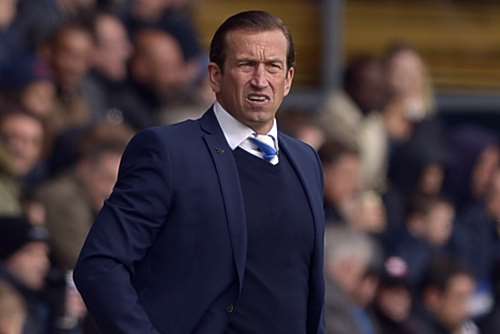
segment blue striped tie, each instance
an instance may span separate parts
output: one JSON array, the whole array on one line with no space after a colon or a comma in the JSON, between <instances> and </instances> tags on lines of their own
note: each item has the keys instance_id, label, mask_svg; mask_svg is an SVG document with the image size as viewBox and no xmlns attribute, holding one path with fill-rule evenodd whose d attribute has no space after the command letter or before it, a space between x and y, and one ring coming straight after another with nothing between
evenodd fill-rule
<instances>
[{"instance_id":1,"label":"blue striped tie","mask_svg":"<svg viewBox=\"0 0 500 334\"><path fill-rule=\"evenodd\" d=\"M256 146L263 155L264 160L271 162L272 159L277 156L277 150L273 147L256 138L252 137L247 138Z\"/></svg>"}]
</instances>

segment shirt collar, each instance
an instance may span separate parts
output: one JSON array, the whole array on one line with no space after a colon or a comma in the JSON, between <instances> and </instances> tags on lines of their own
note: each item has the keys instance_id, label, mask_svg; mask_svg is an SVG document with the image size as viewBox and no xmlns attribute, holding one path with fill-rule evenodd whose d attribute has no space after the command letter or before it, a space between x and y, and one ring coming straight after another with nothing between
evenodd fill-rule
<instances>
[{"instance_id":1,"label":"shirt collar","mask_svg":"<svg viewBox=\"0 0 500 334\"><path fill-rule=\"evenodd\" d=\"M255 135L255 131L249 127L245 125L236 119L222 107L219 102L216 101L213 107L214 112L218 122L230 147L233 151L235 149L250 136ZM266 134L271 136L274 140L276 148L277 150L278 146L277 125L276 119L274 119L272 129Z\"/></svg>"}]
</instances>

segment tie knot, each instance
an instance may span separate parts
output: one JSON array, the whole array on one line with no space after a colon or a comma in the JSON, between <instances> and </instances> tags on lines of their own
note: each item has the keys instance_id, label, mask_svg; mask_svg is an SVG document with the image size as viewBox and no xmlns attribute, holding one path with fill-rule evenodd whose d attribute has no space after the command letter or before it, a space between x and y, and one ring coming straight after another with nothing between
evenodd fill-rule
<instances>
[{"instance_id":1,"label":"tie knot","mask_svg":"<svg viewBox=\"0 0 500 334\"><path fill-rule=\"evenodd\" d=\"M249 139L258 149L263 155L263 157L266 161L270 162L276 155L277 157L277 151L275 147L274 141L272 137L268 135L258 135L255 137L249 137Z\"/></svg>"}]
</instances>

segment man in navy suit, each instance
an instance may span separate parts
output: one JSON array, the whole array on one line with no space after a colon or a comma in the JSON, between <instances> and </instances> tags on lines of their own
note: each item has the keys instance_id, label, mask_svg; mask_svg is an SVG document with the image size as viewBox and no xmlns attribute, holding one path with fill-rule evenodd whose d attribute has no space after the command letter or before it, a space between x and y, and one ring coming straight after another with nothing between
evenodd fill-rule
<instances>
[{"instance_id":1,"label":"man in navy suit","mask_svg":"<svg viewBox=\"0 0 500 334\"><path fill-rule=\"evenodd\" d=\"M294 74L294 49L290 34L280 19L260 10L236 14L225 21L214 35L210 50L209 79L218 101L201 119L170 126L145 130L132 139L122 159L118 180L89 234L75 270L76 283L91 313L104 333L224 334L249 333L315 334L324 332L322 324L324 293L323 268L323 243L324 215L322 205L322 171L316 153L312 148L277 131L275 115L283 99L289 92Z\"/></svg>"}]
</instances>

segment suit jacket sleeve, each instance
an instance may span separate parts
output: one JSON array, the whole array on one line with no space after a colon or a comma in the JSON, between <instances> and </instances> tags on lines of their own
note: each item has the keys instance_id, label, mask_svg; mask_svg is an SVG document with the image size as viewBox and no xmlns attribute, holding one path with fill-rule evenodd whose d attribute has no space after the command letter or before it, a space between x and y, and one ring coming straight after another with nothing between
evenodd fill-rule
<instances>
[{"instance_id":1,"label":"suit jacket sleeve","mask_svg":"<svg viewBox=\"0 0 500 334\"><path fill-rule=\"evenodd\" d=\"M324 237L325 221L326 217L323 209L322 211L321 236L319 242L319 254L316 255L316 262L319 267L318 272L320 289L322 297L321 300L321 311L320 321L317 332L319 334L326 334L325 311L325 307L324 300L325 296L324 267ZM322 199L324 196L324 175L322 165L317 151L311 148L314 154L317 167L318 167L318 175L320 187L320 193Z\"/></svg>"},{"instance_id":2,"label":"suit jacket sleeve","mask_svg":"<svg viewBox=\"0 0 500 334\"><path fill-rule=\"evenodd\" d=\"M139 295L132 283L134 264L142 259L153 242L167 215L171 196L170 178L168 172L168 155L155 129L149 129L136 135L127 147L121 162L118 179L112 194L106 202L88 236L75 269L75 282L83 297L89 310L104 333L157 333L139 302Z\"/></svg>"}]
</instances>

